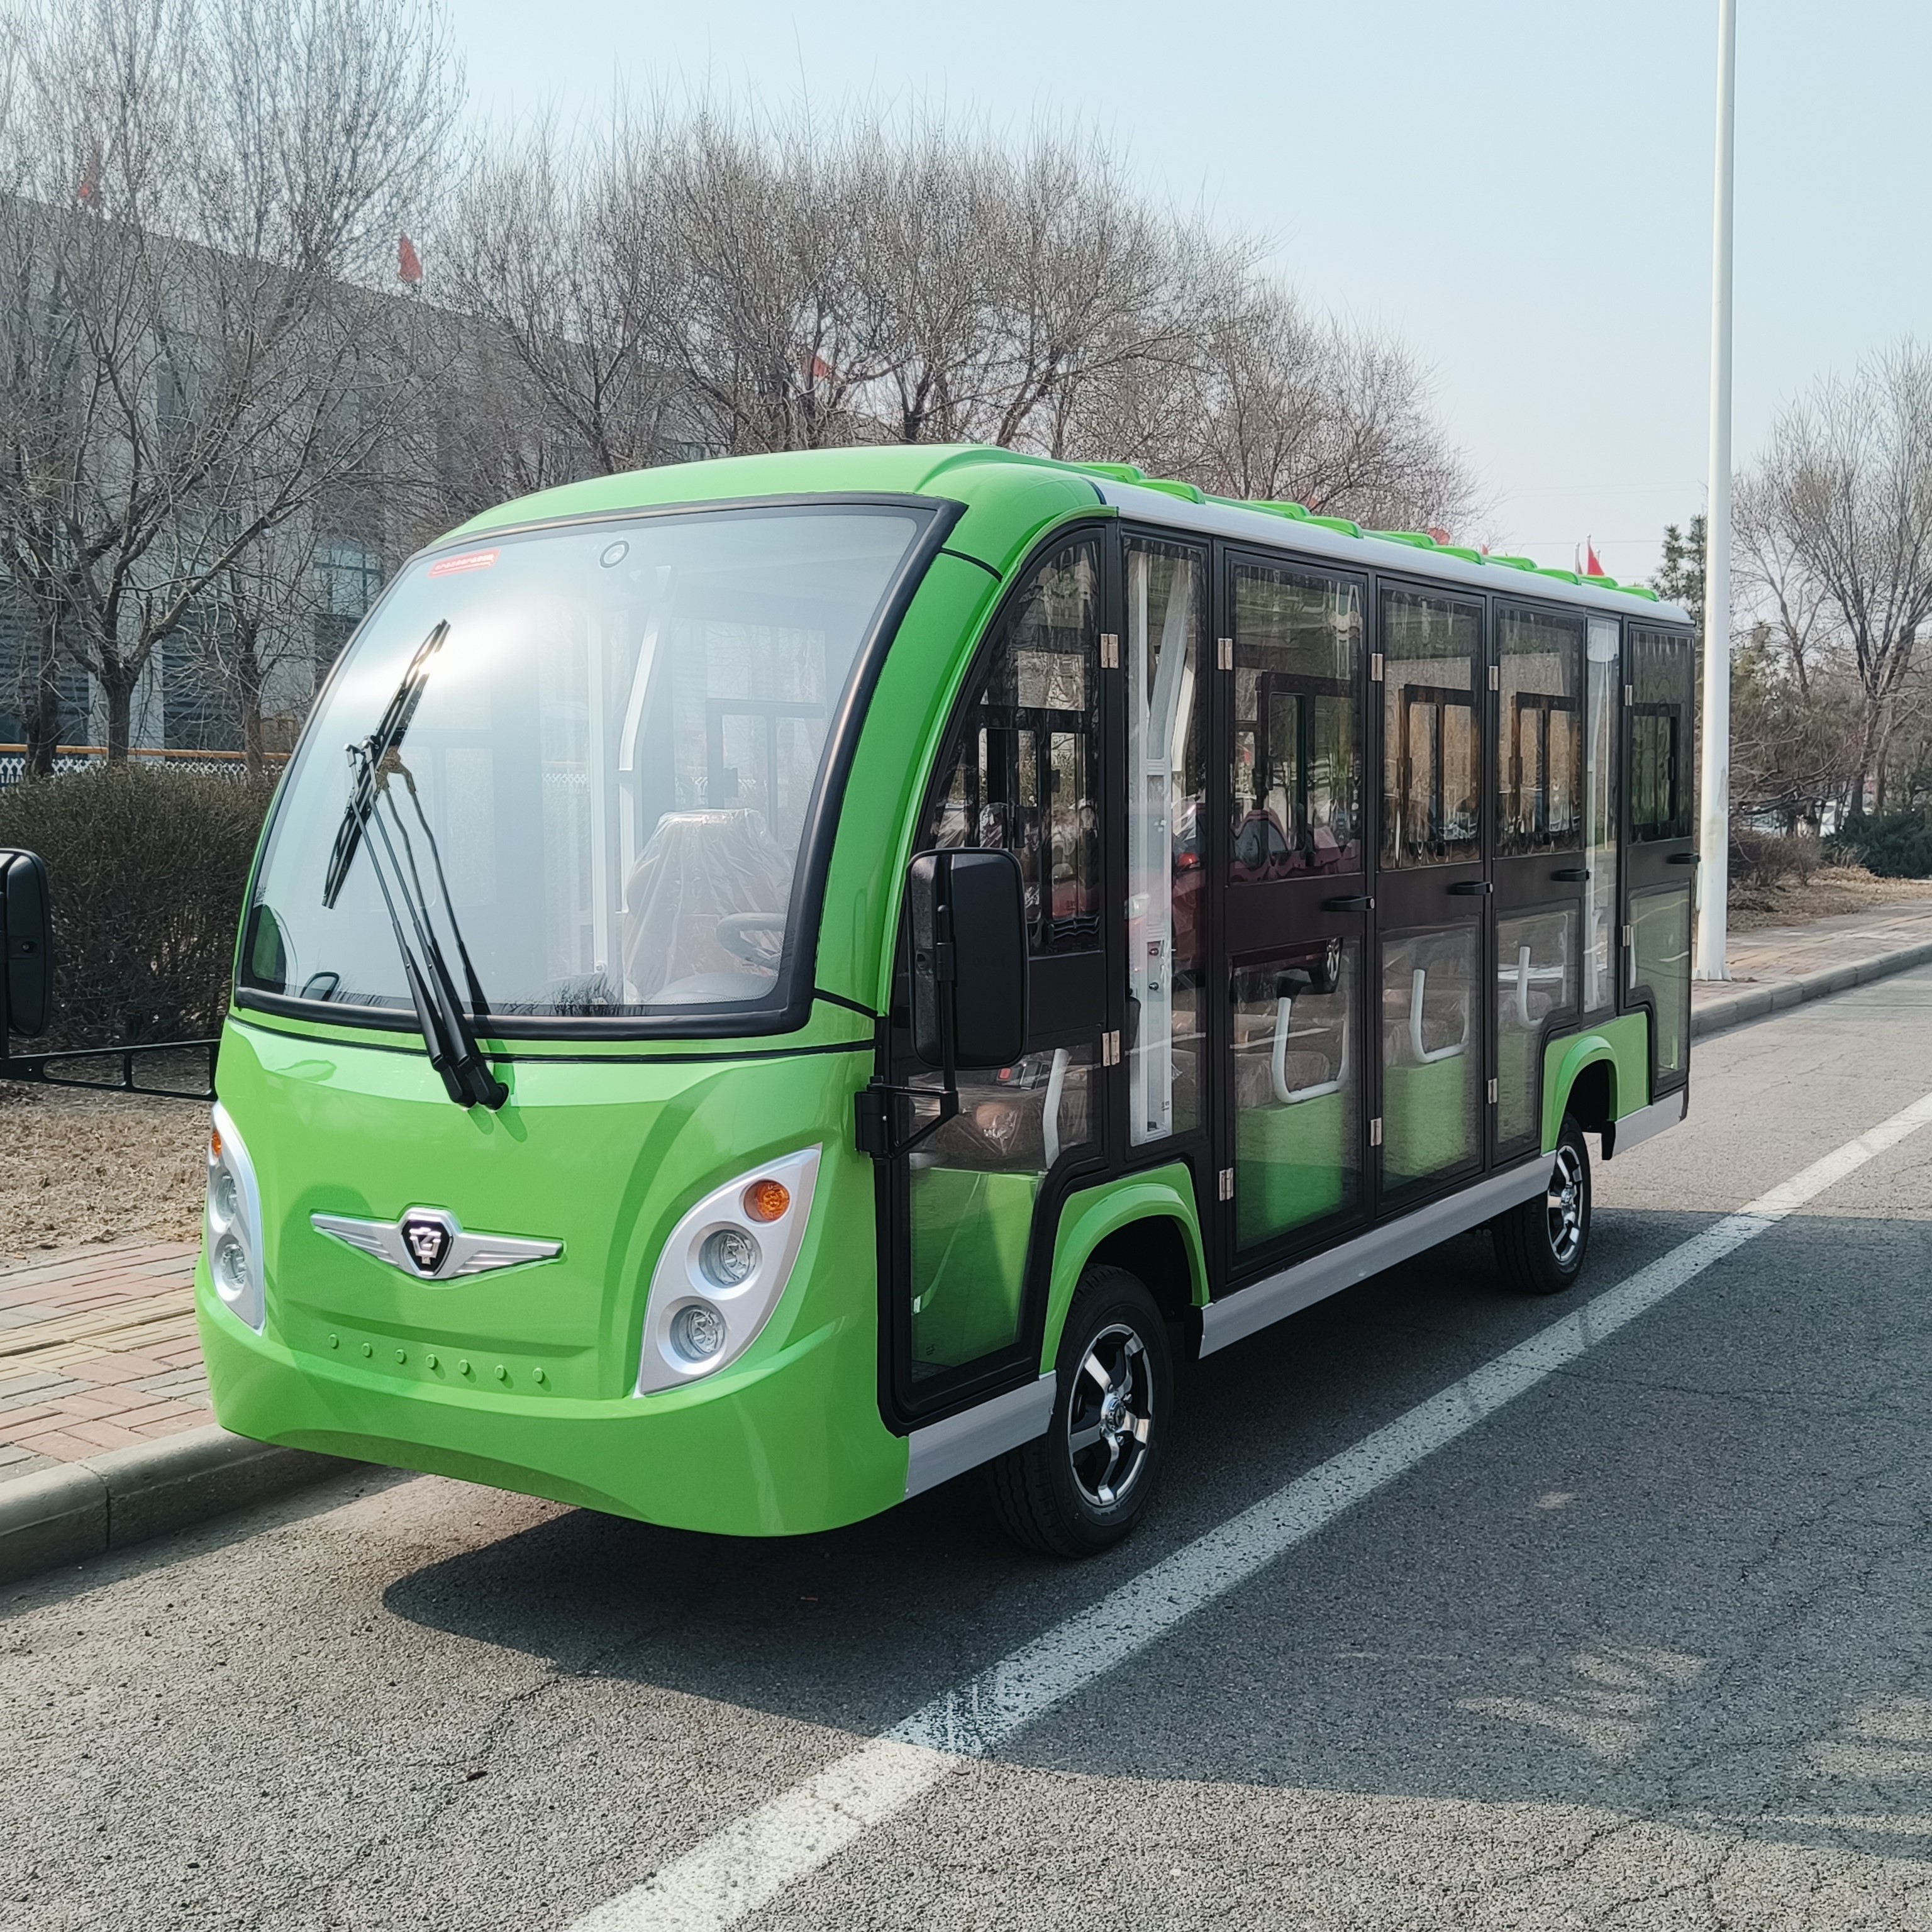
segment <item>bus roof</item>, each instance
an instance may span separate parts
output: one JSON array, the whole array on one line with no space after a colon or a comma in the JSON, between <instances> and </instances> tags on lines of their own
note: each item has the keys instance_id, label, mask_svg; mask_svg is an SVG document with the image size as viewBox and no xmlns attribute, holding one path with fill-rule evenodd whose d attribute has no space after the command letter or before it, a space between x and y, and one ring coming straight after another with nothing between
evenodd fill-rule
<instances>
[{"instance_id":1,"label":"bus roof","mask_svg":"<svg viewBox=\"0 0 1932 1932\"><path fill-rule=\"evenodd\" d=\"M1425 533L1366 530L1348 520L1318 516L1298 503L1245 502L1208 496L1191 484L1148 477L1130 464L1071 464L984 445L885 445L787 452L670 464L566 485L499 506L465 524L446 541L469 541L486 532L549 520L681 504L712 504L813 495L944 496L992 512L972 549L1002 573L1018 560L1015 550L1046 524L1091 503L1108 505L1135 519L1271 548L1286 547L1346 566L1401 572L1490 591L1688 625L1688 613L1648 589L1438 542Z\"/></svg>"}]
</instances>

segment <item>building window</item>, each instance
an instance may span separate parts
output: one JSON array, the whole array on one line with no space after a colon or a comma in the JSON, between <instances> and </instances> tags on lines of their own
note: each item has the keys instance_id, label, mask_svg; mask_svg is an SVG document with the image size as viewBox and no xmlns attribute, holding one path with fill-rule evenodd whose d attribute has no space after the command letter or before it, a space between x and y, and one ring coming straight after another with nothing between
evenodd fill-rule
<instances>
[{"instance_id":1,"label":"building window","mask_svg":"<svg viewBox=\"0 0 1932 1932\"><path fill-rule=\"evenodd\" d=\"M381 590L383 574L380 559L374 549L356 540L327 539L318 547L315 565L317 594L314 674L319 684Z\"/></svg>"}]
</instances>

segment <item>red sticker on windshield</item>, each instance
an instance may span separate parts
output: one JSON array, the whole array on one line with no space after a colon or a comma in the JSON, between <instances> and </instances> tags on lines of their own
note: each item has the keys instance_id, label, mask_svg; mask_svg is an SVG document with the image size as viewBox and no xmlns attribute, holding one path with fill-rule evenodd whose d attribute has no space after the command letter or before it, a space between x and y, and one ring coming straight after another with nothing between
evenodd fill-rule
<instances>
[{"instance_id":1,"label":"red sticker on windshield","mask_svg":"<svg viewBox=\"0 0 1932 1932\"><path fill-rule=\"evenodd\" d=\"M440 560L430 566L429 574L436 577L466 572L486 569L494 566L499 554L495 549L464 554Z\"/></svg>"}]
</instances>

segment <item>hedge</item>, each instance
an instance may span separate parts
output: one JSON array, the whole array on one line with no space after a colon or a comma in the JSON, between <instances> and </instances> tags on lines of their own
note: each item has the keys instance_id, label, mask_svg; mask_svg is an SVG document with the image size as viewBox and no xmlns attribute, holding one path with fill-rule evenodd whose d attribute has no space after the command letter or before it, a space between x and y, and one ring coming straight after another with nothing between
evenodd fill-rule
<instances>
[{"instance_id":1,"label":"hedge","mask_svg":"<svg viewBox=\"0 0 1932 1932\"><path fill-rule=\"evenodd\" d=\"M217 1032L227 1006L235 939L247 878L272 788L130 761L0 790L0 844L37 850L46 863L53 911L56 985L52 1033L46 1045L119 1045L206 1036Z\"/></svg>"},{"instance_id":2,"label":"hedge","mask_svg":"<svg viewBox=\"0 0 1932 1932\"><path fill-rule=\"evenodd\" d=\"M1932 821L1923 809L1910 809L1874 817L1856 816L1848 819L1829 842L1834 854L1861 864L1876 877L1916 879L1932 877Z\"/></svg>"}]
</instances>

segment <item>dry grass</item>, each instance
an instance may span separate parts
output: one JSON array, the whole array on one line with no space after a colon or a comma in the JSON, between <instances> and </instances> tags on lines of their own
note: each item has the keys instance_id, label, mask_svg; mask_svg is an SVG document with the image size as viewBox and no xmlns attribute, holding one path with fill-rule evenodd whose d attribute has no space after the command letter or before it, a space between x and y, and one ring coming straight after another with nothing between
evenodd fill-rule
<instances>
[{"instance_id":1,"label":"dry grass","mask_svg":"<svg viewBox=\"0 0 1932 1932\"><path fill-rule=\"evenodd\" d=\"M1730 896L1729 925L1732 932L1750 932L1866 910L1876 906L1932 898L1932 880L1878 879L1861 867L1824 866L1803 880L1790 878L1772 886L1735 887Z\"/></svg>"},{"instance_id":2,"label":"dry grass","mask_svg":"<svg viewBox=\"0 0 1932 1932\"><path fill-rule=\"evenodd\" d=\"M193 1240L200 1233L208 1109L192 1102L0 1083L0 1260L27 1258L41 1251L112 1240Z\"/></svg>"}]
</instances>

